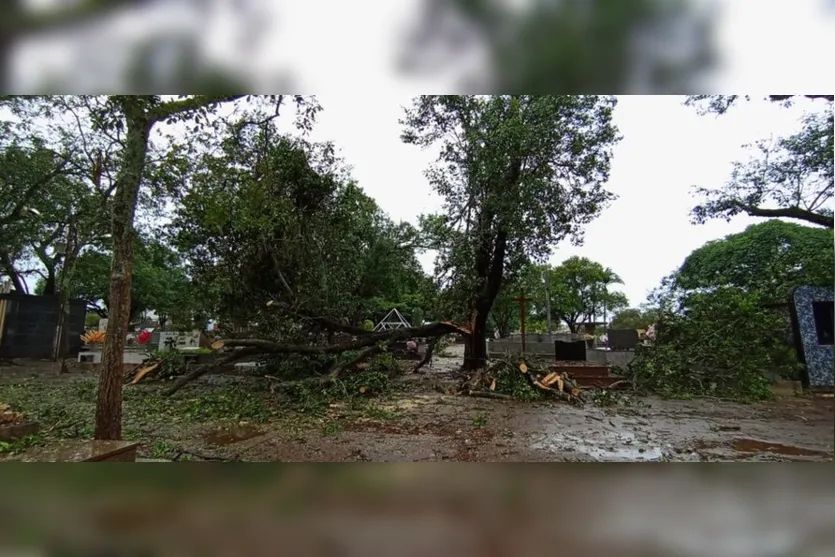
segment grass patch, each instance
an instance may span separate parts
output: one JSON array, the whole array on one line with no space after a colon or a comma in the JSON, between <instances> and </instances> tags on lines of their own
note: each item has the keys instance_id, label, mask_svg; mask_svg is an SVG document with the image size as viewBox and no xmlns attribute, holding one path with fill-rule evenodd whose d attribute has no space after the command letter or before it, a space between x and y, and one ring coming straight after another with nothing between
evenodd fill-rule
<instances>
[{"instance_id":1,"label":"grass patch","mask_svg":"<svg viewBox=\"0 0 835 557\"><path fill-rule=\"evenodd\" d=\"M42 435L37 434L35 435L30 435L10 442L0 441L0 455L9 456L20 454L29 448L43 444L44 440Z\"/></svg>"},{"instance_id":2,"label":"grass patch","mask_svg":"<svg viewBox=\"0 0 835 557\"><path fill-rule=\"evenodd\" d=\"M370 405L363 408L362 413L363 417L374 420L383 421L392 421L400 419L401 416L395 412L375 405Z\"/></svg>"},{"instance_id":3,"label":"grass patch","mask_svg":"<svg viewBox=\"0 0 835 557\"><path fill-rule=\"evenodd\" d=\"M321 426L321 432L322 436L326 437L338 435L343 429L343 424L335 420L328 420Z\"/></svg>"}]
</instances>

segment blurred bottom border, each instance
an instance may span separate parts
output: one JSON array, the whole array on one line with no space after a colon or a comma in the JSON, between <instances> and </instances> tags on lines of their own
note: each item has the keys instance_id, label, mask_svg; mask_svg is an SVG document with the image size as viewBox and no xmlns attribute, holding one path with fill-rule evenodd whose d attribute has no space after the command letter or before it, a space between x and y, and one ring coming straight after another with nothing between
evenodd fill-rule
<instances>
[{"instance_id":1,"label":"blurred bottom border","mask_svg":"<svg viewBox=\"0 0 835 557\"><path fill-rule=\"evenodd\" d=\"M185 464L170 466L114 466L105 469L74 465L7 464L3 468L0 507L0 555L357 555L460 556L464 555L679 556L835 556L835 485L832 464L466 464L462 463L316 464Z\"/></svg>"}]
</instances>

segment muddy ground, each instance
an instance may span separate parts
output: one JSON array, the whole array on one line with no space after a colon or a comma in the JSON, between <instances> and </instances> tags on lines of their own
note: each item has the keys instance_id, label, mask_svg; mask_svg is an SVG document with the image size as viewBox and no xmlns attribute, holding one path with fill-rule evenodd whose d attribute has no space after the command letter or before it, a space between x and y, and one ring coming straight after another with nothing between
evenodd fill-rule
<instances>
[{"instance_id":1,"label":"muddy ground","mask_svg":"<svg viewBox=\"0 0 835 557\"><path fill-rule=\"evenodd\" d=\"M747 405L710 399L670 400L622 395L613 406L598 407L591 403L579 408L560 401L531 403L461 397L448 394L461 357L454 353L434 359L432 368L397 380L382 396L352 396L342 400L287 400L263 377L214 375L202 378L168 399L160 396L165 384L141 384L124 388L124 438L143 442L139 456L150 459L183 460L309 461L819 461L832 460L835 431L832 398L792 396L765 403ZM62 439L91 438L97 374L80 370L59 376L50 363L28 363L0 368L0 400L41 421L42 433L29 441L46 446ZM18 458L8 446L0 458Z\"/></svg>"}]
</instances>

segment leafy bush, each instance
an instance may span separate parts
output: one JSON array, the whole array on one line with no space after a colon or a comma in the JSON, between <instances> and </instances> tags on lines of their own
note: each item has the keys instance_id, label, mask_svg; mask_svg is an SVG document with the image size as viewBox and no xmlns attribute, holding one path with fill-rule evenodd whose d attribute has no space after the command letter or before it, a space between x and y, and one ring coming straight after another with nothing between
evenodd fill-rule
<instances>
[{"instance_id":1,"label":"leafy bush","mask_svg":"<svg viewBox=\"0 0 835 557\"><path fill-rule=\"evenodd\" d=\"M627 372L636 387L673 397L707 395L746 400L760 400L772 397L765 372L777 368L787 375L797 374L798 363L786 341L786 316L763 306L758 294L748 294L739 288L727 287L710 292L694 292L683 295L678 312L666 311L660 318L655 346L638 348L635 359L629 364Z\"/></svg>"}]
</instances>

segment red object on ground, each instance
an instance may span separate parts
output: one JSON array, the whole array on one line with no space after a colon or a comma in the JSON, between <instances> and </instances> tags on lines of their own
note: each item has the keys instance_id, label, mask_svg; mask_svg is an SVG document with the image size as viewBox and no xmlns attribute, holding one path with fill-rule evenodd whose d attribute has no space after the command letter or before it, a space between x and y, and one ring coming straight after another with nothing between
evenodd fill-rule
<instances>
[{"instance_id":1,"label":"red object on ground","mask_svg":"<svg viewBox=\"0 0 835 557\"><path fill-rule=\"evenodd\" d=\"M152 335L150 331L144 330L137 335L137 342L140 344L145 344L149 342L151 338Z\"/></svg>"}]
</instances>

